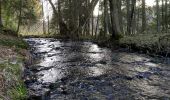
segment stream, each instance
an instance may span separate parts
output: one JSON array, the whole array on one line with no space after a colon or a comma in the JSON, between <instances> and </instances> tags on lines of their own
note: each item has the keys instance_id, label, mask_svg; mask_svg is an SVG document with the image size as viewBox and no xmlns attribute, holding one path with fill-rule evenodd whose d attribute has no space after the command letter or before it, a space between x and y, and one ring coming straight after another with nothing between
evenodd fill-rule
<instances>
[{"instance_id":1,"label":"stream","mask_svg":"<svg viewBox=\"0 0 170 100\"><path fill-rule=\"evenodd\" d=\"M26 66L25 73L25 83L29 91L29 100L170 100L170 58L161 58L151 57L143 54L123 52L124 51L112 51L111 49L107 48L100 47L96 44L91 42L73 41L66 41L57 39L49 38L28 38L24 40L29 43L30 47L30 51L33 57L33 65Z\"/></svg>"}]
</instances>

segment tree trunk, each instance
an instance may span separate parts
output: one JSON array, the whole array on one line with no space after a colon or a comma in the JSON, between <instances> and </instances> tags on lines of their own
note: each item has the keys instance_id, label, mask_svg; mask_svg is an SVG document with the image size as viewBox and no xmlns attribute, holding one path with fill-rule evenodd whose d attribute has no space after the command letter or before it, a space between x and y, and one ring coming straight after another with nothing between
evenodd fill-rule
<instances>
[{"instance_id":1,"label":"tree trunk","mask_svg":"<svg viewBox=\"0 0 170 100\"><path fill-rule=\"evenodd\" d=\"M89 4L89 5L87 9L88 13L87 11L87 15L86 13L84 18L86 19L80 24L82 25L78 25L80 26L71 32L74 33L79 30L85 27L85 26L89 20L91 16L92 12L93 14L94 9L99 1L100 0L92 0Z\"/></svg>"},{"instance_id":2,"label":"tree trunk","mask_svg":"<svg viewBox=\"0 0 170 100\"><path fill-rule=\"evenodd\" d=\"M108 1L106 0L104 0L104 34L107 34L108 32L108 16L109 18L108 13Z\"/></svg>"},{"instance_id":3,"label":"tree trunk","mask_svg":"<svg viewBox=\"0 0 170 100\"><path fill-rule=\"evenodd\" d=\"M43 26L43 34L46 34L46 28L44 15L44 1L42 0L42 14Z\"/></svg>"},{"instance_id":4,"label":"tree trunk","mask_svg":"<svg viewBox=\"0 0 170 100\"><path fill-rule=\"evenodd\" d=\"M145 32L146 28L146 10L145 5L145 3L146 5L145 0L142 0L142 32Z\"/></svg>"},{"instance_id":5,"label":"tree trunk","mask_svg":"<svg viewBox=\"0 0 170 100\"><path fill-rule=\"evenodd\" d=\"M132 34L132 29L133 31L132 27L133 29L132 25L133 27L133 20L136 20L134 18L135 14L135 10L136 0L132 0L131 12L130 17L130 19L129 22L130 20L129 25L129 31L128 29L129 32L128 33Z\"/></svg>"},{"instance_id":6,"label":"tree trunk","mask_svg":"<svg viewBox=\"0 0 170 100\"><path fill-rule=\"evenodd\" d=\"M48 24L48 34L50 34L50 23L49 14L47 18L48 22L47 21Z\"/></svg>"},{"instance_id":7,"label":"tree trunk","mask_svg":"<svg viewBox=\"0 0 170 100\"><path fill-rule=\"evenodd\" d=\"M126 0L126 4L127 14L126 12L127 16L127 34L130 34L130 0Z\"/></svg>"},{"instance_id":8,"label":"tree trunk","mask_svg":"<svg viewBox=\"0 0 170 100\"><path fill-rule=\"evenodd\" d=\"M157 12L157 31L159 34L160 30L160 13L159 0L156 0L156 4Z\"/></svg>"},{"instance_id":9,"label":"tree trunk","mask_svg":"<svg viewBox=\"0 0 170 100\"><path fill-rule=\"evenodd\" d=\"M165 31L167 34L168 30L168 0L165 0Z\"/></svg>"},{"instance_id":10,"label":"tree trunk","mask_svg":"<svg viewBox=\"0 0 170 100\"><path fill-rule=\"evenodd\" d=\"M67 26L62 19L61 14L61 4L60 6L61 1L59 0L58 1L58 12L51 0L48 0L52 8L55 15L55 17L56 15L58 19L59 31L60 29L60 34L65 35L69 34L68 33L68 29Z\"/></svg>"},{"instance_id":11,"label":"tree trunk","mask_svg":"<svg viewBox=\"0 0 170 100\"><path fill-rule=\"evenodd\" d=\"M165 28L164 25L164 0L162 0L162 21L161 22L162 26L162 30L163 32Z\"/></svg>"},{"instance_id":12,"label":"tree trunk","mask_svg":"<svg viewBox=\"0 0 170 100\"><path fill-rule=\"evenodd\" d=\"M118 14L118 10L116 4L117 6L117 0L109 0L110 4L109 2L110 6L110 10L111 22L112 26L111 24L112 30L112 37L110 38L115 39L119 39L117 37L121 32L120 33L120 28Z\"/></svg>"},{"instance_id":13,"label":"tree trunk","mask_svg":"<svg viewBox=\"0 0 170 100\"><path fill-rule=\"evenodd\" d=\"M22 18L22 2L24 1L20 0L20 6L18 18L18 22L17 31L16 30L17 34L19 34L20 26Z\"/></svg>"},{"instance_id":14,"label":"tree trunk","mask_svg":"<svg viewBox=\"0 0 170 100\"><path fill-rule=\"evenodd\" d=\"M2 6L1 8L2 4L2 0L0 0L0 31L3 26L2 19Z\"/></svg>"},{"instance_id":15,"label":"tree trunk","mask_svg":"<svg viewBox=\"0 0 170 100\"><path fill-rule=\"evenodd\" d=\"M95 38L97 38L97 33L99 25L99 10L98 13L96 26L95 33Z\"/></svg>"},{"instance_id":16,"label":"tree trunk","mask_svg":"<svg viewBox=\"0 0 170 100\"><path fill-rule=\"evenodd\" d=\"M119 23L120 27L121 33L123 33L123 23L122 10L122 0L117 0L118 2L117 7L118 5L118 11L119 17L119 21L120 25Z\"/></svg>"},{"instance_id":17,"label":"tree trunk","mask_svg":"<svg viewBox=\"0 0 170 100\"><path fill-rule=\"evenodd\" d=\"M92 27L91 32L92 30L92 36L94 36L94 15L93 14L95 13L92 13L92 17L91 21L92 23Z\"/></svg>"}]
</instances>

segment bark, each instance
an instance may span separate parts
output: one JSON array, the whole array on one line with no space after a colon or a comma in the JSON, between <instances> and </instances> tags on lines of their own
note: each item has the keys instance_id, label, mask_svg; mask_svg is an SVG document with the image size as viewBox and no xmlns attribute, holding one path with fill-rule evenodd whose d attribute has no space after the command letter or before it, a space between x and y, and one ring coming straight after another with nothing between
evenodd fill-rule
<instances>
[{"instance_id":1,"label":"bark","mask_svg":"<svg viewBox=\"0 0 170 100\"><path fill-rule=\"evenodd\" d=\"M104 34L107 34L108 32L108 1L106 0L104 0Z\"/></svg>"},{"instance_id":2,"label":"bark","mask_svg":"<svg viewBox=\"0 0 170 100\"><path fill-rule=\"evenodd\" d=\"M130 19L129 22L130 20L129 24L129 28L128 33L132 34L133 26L132 28L133 24L132 26L133 22L133 20L136 20L134 18L135 14L135 10L136 0L132 0L131 12L130 17Z\"/></svg>"},{"instance_id":3,"label":"bark","mask_svg":"<svg viewBox=\"0 0 170 100\"><path fill-rule=\"evenodd\" d=\"M160 32L160 13L159 0L156 0L156 4L157 12L157 32Z\"/></svg>"},{"instance_id":4,"label":"bark","mask_svg":"<svg viewBox=\"0 0 170 100\"><path fill-rule=\"evenodd\" d=\"M168 32L168 0L165 0L165 31Z\"/></svg>"},{"instance_id":5,"label":"bark","mask_svg":"<svg viewBox=\"0 0 170 100\"><path fill-rule=\"evenodd\" d=\"M77 23L79 24L75 26L78 26L73 28L74 29L68 30L71 29L67 27L70 27L64 22L62 18L60 9L61 9L60 5L58 5L58 12L56 9L54 5L51 0L48 0L51 5L54 12L57 17L58 15L59 21L60 34L61 32L62 34L64 30L65 34L70 35L70 34L72 35L76 35L77 39L78 38L80 33L77 33L81 31L84 26L89 26L86 24L90 24L87 22L89 22L91 15L94 10L95 7L99 0L93 0L90 2L89 3L87 9L87 14L83 14L86 16L82 17L77 11L79 11L79 13L81 9L77 9L75 6L74 8L77 13L68 20L71 20L75 22L72 24ZM80 18L85 18L85 20L81 22L79 21L83 20ZM73 2L72 0L72 3L76 3L75 2L76 1ZM80 2L79 0L78 2L76 2L77 3ZM60 2L60 0L57 1Z\"/></svg>"},{"instance_id":6,"label":"bark","mask_svg":"<svg viewBox=\"0 0 170 100\"><path fill-rule=\"evenodd\" d=\"M73 31L71 32L74 33L79 30L83 28L84 28L84 27L87 23L87 22L90 18L92 13L93 13L95 7L99 1L100 0L92 0L89 4L89 6L87 10L88 11L85 17L84 16L85 20L86 21L83 21L81 25Z\"/></svg>"},{"instance_id":7,"label":"bark","mask_svg":"<svg viewBox=\"0 0 170 100\"><path fill-rule=\"evenodd\" d=\"M121 32L120 33L120 28L118 14L118 10L116 4L117 4L117 0L109 0L110 4L109 2L110 6L110 10L111 22L112 36L113 39L116 39L117 37Z\"/></svg>"},{"instance_id":8,"label":"bark","mask_svg":"<svg viewBox=\"0 0 170 100\"><path fill-rule=\"evenodd\" d=\"M92 12L92 20L91 18L92 22L92 36L94 36L94 16Z\"/></svg>"},{"instance_id":9,"label":"bark","mask_svg":"<svg viewBox=\"0 0 170 100\"><path fill-rule=\"evenodd\" d=\"M43 34L46 34L46 28L44 16L44 1L42 0L42 13L43 25Z\"/></svg>"},{"instance_id":10,"label":"bark","mask_svg":"<svg viewBox=\"0 0 170 100\"><path fill-rule=\"evenodd\" d=\"M68 36L68 34L69 30L66 24L62 19L61 12L61 4L60 6L61 1L59 0L58 1L58 12L55 6L52 2L51 0L48 0L52 8L55 15L56 16L58 17L58 22L59 26L60 34L65 35L67 38Z\"/></svg>"},{"instance_id":11,"label":"bark","mask_svg":"<svg viewBox=\"0 0 170 100\"><path fill-rule=\"evenodd\" d=\"M99 11L98 13L97 20L95 32L95 38L97 38L97 34L99 25Z\"/></svg>"},{"instance_id":12,"label":"bark","mask_svg":"<svg viewBox=\"0 0 170 100\"><path fill-rule=\"evenodd\" d=\"M50 21L49 16L47 17L48 23L48 34L50 34Z\"/></svg>"},{"instance_id":13,"label":"bark","mask_svg":"<svg viewBox=\"0 0 170 100\"><path fill-rule=\"evenodd\" d=\"M20 28L21 21L22 19L22 4L23 6L22 2L24 1L20 0L20 6L18 18L18 22L17 31L16 31L18 35Z\"/></svg>"},{"instance_id":14,"label":"bark","mask_svg":"<svg viewBox=\"0 0 170 100\"><path fill-rule=\"evenodd\" d=\"M118 6L117 4L118 8L119 20L121 33L123 33L123 23L122 10L122 0L118 0Z\"/></svg>"},{"instance_id":15,"label":"bark","mask_svg":"<svg viewBox=\"0 0 170 100\"><path fill-rule=\"evenodd\" d=\"M162 31L166 30L165 29L165 27L164 20L165 22L164 17L164 0L162 0Z\"/></svg>"},{"instance_id":16,"label":"bark","mask_svg":"<svg viewBox=\"0 0 170 100\"><path fill-rule=\"evenodd\" d=\"M129 26L130 22L130 0L126 0L126 4L127 14L127 34L130 34L130 24Z\"/></svg>"},{"instance_id":17,"label":"bark","mask_svg":"<svg viewBox=\"0 0 170 100\"><path fill-rule=\"evenodd\" d=\"M0 0L0 31L3 26L2 19L2 6L1 8L2 4L2 0Z\"/></svg>"},{"instance_id":18,"label":"bark","mask_svg":"<svg viewBox=\"0 0 170 100\"><path fill-rule=\"evenodd\" d=\"M146 28L146 10L145 5L145 3L146 5L145 0L142 0L142 32L145 32Z\"/></svg>"}]
</instances>

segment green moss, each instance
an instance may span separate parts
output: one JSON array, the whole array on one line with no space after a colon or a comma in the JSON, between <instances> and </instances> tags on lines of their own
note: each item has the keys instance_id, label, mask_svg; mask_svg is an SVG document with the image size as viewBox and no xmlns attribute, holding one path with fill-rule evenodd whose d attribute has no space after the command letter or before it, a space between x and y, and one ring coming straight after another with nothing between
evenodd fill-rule
<instances>
[{"instance_id":1,"label":"green moss","mask_svg":"<svg viewBox=\"0 0 170 100\"><path fill-rule=\"evenodd\" d=\"M7 94L6 96L10 98L12 100L25 100L27 97L27 90L25 85L21 77L22 71L22 70L23 65L22 67L20 63L17 58L17 63L15 64L9 63L11 62L6 62L2 64L0 64L1 70L6 73L5 76L5 78L8 83L8 86L6 83L7 87L6 85L6 90L7 90L5 94Z\"/></svg>"},{"instance_id":2,"label":"green moss","mask_svg":"<svg viewBox=\"0 0 170 100\"><path fill-rule=\"evenodd\" d=\"M5 68L5 64L0 64L0 71L1 71Z\"/></svg>"},{"instance_id":3,"label":"green moss","mask_svg":"<svg viewBox=\"0 0 170 100\"><path fill-rule=\"evenodd\" d=\"M24 41L20 39L15 40L13 39L14 40L10 39L0 39L0 45L12 47L15 47L23 49L27 49L28 48L28 44Z\"/></svg>"},{"instance_id":4,"label":"green moss","mask_svg":"<svg viewBox=\"0 0 170 100\"><path fill-rule=\"evenodd\" d=\"M120 39L120 45L124 47L126 47L143 51L153 53L158 53L165 54L169 52L170 52L170 35L166 34L162 34L164 33L160 34L138 34L130 36L124 36L124 37Z\"/></svg>"}]
</instances>

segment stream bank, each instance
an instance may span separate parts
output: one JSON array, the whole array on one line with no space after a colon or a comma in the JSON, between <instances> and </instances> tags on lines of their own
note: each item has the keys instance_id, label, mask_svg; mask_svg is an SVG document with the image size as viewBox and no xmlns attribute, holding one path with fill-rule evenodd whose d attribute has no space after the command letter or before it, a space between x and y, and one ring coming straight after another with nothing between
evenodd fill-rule
<instances>
[{"instance_id":1,"label":"stream bank","mask_svg":"<svg viewBox=\"0 0 170 100\"><path fill-rule=\"evenodd\" d=\"M31 54L27 51L28 47L28 44L20 38L18 38L16 34L12 31L11 30L8 30L0 32L0 100L23 100L27 98L28 96L28 92L24 82L23 77L25 66L25 62L29 63L30 58Z\"/></svg>"}]
</instances>

